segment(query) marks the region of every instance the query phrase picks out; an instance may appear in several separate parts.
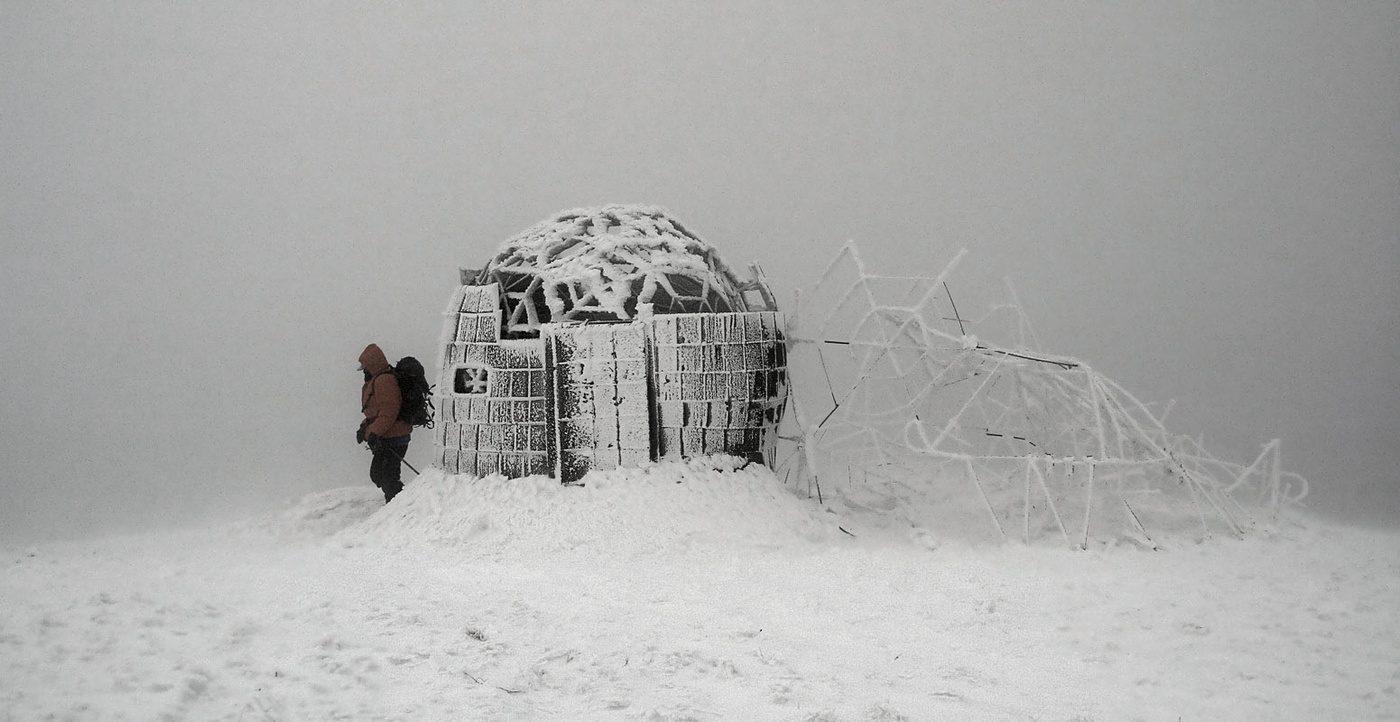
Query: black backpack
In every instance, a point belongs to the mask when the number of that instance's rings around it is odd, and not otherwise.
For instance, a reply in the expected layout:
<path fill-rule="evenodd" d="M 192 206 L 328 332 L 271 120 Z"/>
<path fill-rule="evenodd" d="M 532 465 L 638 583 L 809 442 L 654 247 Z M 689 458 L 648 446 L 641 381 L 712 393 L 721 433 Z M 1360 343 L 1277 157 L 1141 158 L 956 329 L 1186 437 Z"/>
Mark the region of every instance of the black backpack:
<path fill-rule="evenodd" d="M 435 407 L 431 399 L 432 386 L 428 383 L 423 365 L 414 357 L 408 356 L 400 359 L 392 371 L 400 389 L 401 403 L 399 413 L 397 418 L 414 426 L 433 428 Z"/>

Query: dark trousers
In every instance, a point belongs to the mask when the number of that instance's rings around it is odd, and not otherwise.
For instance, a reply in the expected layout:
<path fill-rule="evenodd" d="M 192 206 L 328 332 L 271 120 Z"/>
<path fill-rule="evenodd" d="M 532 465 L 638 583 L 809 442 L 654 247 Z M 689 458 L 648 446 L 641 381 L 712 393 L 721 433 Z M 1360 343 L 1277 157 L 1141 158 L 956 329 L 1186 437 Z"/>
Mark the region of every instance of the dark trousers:
<path fill-rule="evenodd" d="M 403 488 L 401 481 L 401 465 L 409 444 L 410 436 L 387 439 L 381 439 L 374 448 L 370 469 L 370 477 L 372 482 L 384 492 L 386 503 L 392 500 Z"/>

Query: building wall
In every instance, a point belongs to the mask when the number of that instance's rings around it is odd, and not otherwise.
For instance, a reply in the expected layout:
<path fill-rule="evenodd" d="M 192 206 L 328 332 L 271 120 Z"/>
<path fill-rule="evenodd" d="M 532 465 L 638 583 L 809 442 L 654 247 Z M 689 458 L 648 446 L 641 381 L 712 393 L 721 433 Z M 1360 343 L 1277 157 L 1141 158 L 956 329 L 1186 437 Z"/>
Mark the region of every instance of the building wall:
<path fill-rule="evenodd" d="M 447 472 L 484 475 L 497 472 L 512 477 L 549 473 L 548 434 L 549 430 L 543 343 L 537 339 L 501 340 L 498 286 L 461 286 L 445 311 L 443 354 L 435 395 L 438 419 L 435 428 L 435 464 Z M 473 377 L 461 394 L 458 373 L 464 369 L 482 371 L 484 378 Z"/>
<path fill-rule="evenodd" d="M 654 361 L 654 392 L 656 412 L 656 450 L 658 458 L 684 458 L 720 452 L 769 463 L 787 390 L 785 341 L 782 333 L 783 317 L 778 311 L 745 313 L 657 315 L 650 322 Z"/>
<path fill-rule="evenodd" d="M 590 470 L 635 467 L 653 458 L 647 329 L 642 323 L 612 323 L 608 324 L 546 324 L 542 327 L 556 425 L 553 455 L 556 477 L 565 482 L 577 481 Z"/>
<path fill-rule="evenodd" d="M 777 312 L 657 315 L 643 321 L 613 324 L 544 324 L 540 339 L 501 339 L 499 285 L 459 287 L 445 312 L 441 365 L 436 394 L 435 465 L 448 472 L 481 475 L 500 473 L 510 477 L 549 473 L 567 481 L 577 479 L 589 470 L 633 466 L 653 458 L 682 458 L 721 453 L 770 462 L 787 387 L 783 316 Z"/>

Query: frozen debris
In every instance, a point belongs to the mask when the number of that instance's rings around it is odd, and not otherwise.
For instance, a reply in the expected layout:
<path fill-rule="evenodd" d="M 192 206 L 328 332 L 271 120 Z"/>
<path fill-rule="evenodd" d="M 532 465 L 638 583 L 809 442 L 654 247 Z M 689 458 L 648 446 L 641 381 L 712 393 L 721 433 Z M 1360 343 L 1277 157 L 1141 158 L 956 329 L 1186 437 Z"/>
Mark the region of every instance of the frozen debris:
<path fill-rule="evenodd" d="M 999 346 L 984 339 L 989 330 L 959 315 L 946 281 L 962 253 L 936 277 L 886 277 L 867 272 L 854 243 L 843 249 L 812 292 L 803 296 L 789 334 L 792 414 L 782 436 L 788 443 L 785 476 L 805 479 L 815 496 L 837 493 L 852 505 L 896 509 L 912 517 L 931 516 L 944 528 L 1030 542 L 1047 537 L 1082 548 L 1097 540 L 1142 539 L 1152 548 L 1168 536 L 1209 537 L 1215 529 L 1241 536 L 1262 516 L 1270 520 L 1307 494 L 1306 480 L 1281 468 L 1278 441 L 1270 442 L 1255 463 L 1246 466 L 1216 459 L 1197 441 L 1170 433 L 1145 404 L 1079 359 L 1039 352 L 1024 345 L 1029 327 L 1016 304 L 1003 305 L 988 319 L 1011 312 L 1020 338 L 1014 346 Z"/>

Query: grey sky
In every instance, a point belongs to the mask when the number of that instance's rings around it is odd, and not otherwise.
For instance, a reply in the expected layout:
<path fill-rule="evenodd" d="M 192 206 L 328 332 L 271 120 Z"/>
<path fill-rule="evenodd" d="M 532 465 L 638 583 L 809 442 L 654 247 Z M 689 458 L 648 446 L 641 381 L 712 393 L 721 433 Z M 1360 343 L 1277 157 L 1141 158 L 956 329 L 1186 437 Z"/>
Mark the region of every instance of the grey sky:
<path fill-rule="evenodd" d="M 858 239 L 876 268 L 936 271 L 962 246 L 971 250 L 953 284 L 961 307 L 1002 298 L 1002 277 L 1012 279 L 1047 350 L 1082 357 L 1145 400 L 1177 399 L 1170 426 L 1205 438 L 1218 455 L 1243 459 L 1272 437 L 1283 437 L 1286 463 L 1312 479 L 1320 506 L 1382 516 L 1400 511 L 1400 4 L 1388 3 L 790 3 L 786 4 L 508 3 L 15 3 L 0 3 L 0 324 L 3 413 L 0 419 L 0 541 L 63 535 L 270 506 L 318 489 L 364 483 L 368 456 L 350 438 L 358 417 L 355 357 L 366 342 L 431 360 L 457 265 L 479 265 L 501 240 L 560 209 L 615 201 L 664 205 L 738 265 L 757 260 L 781 291 L 809 283 L 845 240 Z M 422 437 L 409 459 L 426 463 Z"/>

